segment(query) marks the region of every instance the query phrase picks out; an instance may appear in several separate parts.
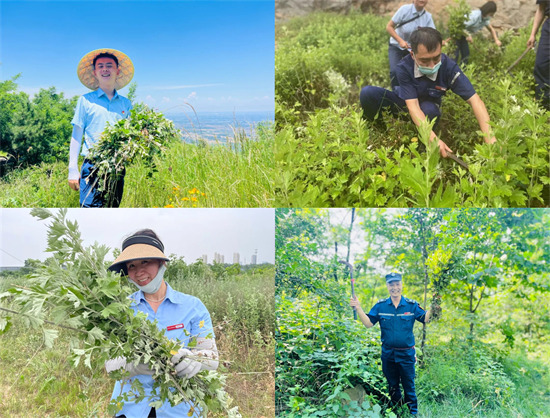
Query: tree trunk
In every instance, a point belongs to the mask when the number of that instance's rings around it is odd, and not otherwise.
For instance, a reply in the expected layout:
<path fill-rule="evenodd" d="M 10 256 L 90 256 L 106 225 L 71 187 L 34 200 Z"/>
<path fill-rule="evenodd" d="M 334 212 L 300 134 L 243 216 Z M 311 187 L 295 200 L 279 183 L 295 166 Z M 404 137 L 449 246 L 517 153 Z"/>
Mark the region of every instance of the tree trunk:
<path fill-rule="evenodd" d="M 428 256 L 427 252 L 425 236 L 425 225 L 422 218 L 419 218 L 420 230 L 421 237 L 422 241 L 422 252 L 424 271 L 424 297 L 423 301 L 425 309 L 426 308 L 427 296 L 427 290 L 429 281 L 427 265 L 427 260 Z M 426 337 L 426 323 L 423 324 L 422 334 L 421 349 L 424 353 L 424 349 Z"/>
<path fill-rule="evenodd" d="M 470 299 L 469 304 L 470 302 L 470 307 L 469 312 L 472 313 L 473 313 L 473 301 L 474 295 L 475 285 L 472 285 L 470 289 Z M 473 330 L 474 324 L 473 319 L 470 323 L 470 328 L 469 326 L 470 331 L 469 338 L 472 339 L 473 337 Z"/>
<path fill-rule="evenodd" d="M 335 252 L 334 259 L 333 275 L 335 281 L 338 281 L 337 272 L 338 257 L 338 243 L 336 240 L 334 243 Z"/>
<path fill-rule="evenodd" d="M 355 218 L 355 208 L 352 208 L 351 216 L 351 220 L 349 229 L 348 236 L 347 249 L 346 262 L 349 263 L 350 253 L 351 236 L 353 225 Z"/>

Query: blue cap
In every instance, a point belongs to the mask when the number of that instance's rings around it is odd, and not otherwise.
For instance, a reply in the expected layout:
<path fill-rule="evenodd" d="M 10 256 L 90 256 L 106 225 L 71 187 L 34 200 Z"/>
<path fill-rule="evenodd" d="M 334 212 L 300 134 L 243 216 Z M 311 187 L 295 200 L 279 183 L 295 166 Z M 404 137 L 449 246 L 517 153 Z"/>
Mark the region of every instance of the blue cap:
<path fill-rule="evenodd" d="M 392 272 L 386 275 L 386 283 L 389 283 L 395 281 L 400 281 L 402 280 L 402 276 L 398 273 Z"/>

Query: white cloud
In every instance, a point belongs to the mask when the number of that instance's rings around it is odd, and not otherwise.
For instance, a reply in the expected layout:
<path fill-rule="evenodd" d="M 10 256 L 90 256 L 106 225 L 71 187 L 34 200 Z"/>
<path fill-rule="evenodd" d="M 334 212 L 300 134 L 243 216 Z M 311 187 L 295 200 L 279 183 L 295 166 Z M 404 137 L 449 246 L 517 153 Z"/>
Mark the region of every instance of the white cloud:
<path fill-rule="evenodd" d="M 221 83 L 212 83 L 210 84 L 202 84 L 190 85 L 168 86 L 146 86 L 142 87 L 145 89 L 154 90 L 174 90 L 192 88 L 199 88 L 206 87 L 221 86 L 225 84 Z"/>

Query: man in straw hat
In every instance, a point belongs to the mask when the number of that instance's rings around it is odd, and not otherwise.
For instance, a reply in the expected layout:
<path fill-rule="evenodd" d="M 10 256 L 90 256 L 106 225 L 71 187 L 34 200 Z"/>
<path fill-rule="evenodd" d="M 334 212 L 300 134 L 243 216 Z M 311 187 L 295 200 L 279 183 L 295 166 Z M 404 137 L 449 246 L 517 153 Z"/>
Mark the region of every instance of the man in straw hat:
<path fill-rule="evenodd" d="M 110 271 L 119 272 L 140 290 L 130 296 L 133 302 L 131 306 L 133 310 L 144 312 L 150 320 L 157 320 L 159 328 L 166 330 L 165 334 L 168 339 L 180 341 L 182 348 L 171 358 L 170 363 L 176 376 L 189 379 L 204 370 L 216 370 L 218 366 L 218 354 L 210 315 L 206 307 L 198 298 L 174 290 L 163 278 L 168 258 L 164 253 L 164 246 L 156 233 L 150 229 L 143 229 L 126 238 L 122 244 L 122 251 L 110 267 Z M 130 375 L 130 380 L 116 382 L 111 399 L 116 399 L 119 395 L 132 392 L 132 381 L 137 378 L 141 383 L 146 395 L 145 399 L 137 403 L 131 399 L 125 401 L 121 411 L 117 413 L 116 417 L 197 417 L 202 415 L 200 409 L 193 405 L 191 400 L 172 407 L 168 401 L 156 409 L 149 406 L 148 398 L 152 396 L 153 378 L 154 373 L 147 364 L 128 364 L 125 358 L 119 357 L 105 362 L 107 373 L 124 368 Z M 197 344 L 192 348 L 188 346 L 194 338 Z"/>
<path fill-rule="evenodd" d="M 418 412 L 414 381 L 416 357 L 413 329 L 415 321 L 423 323 L 429 322 L 432 316 L 432 309 L 426 311 L 414 300 L 402 296 L 402 276 L 398 273 L 392 272 L 386 275 L 386 284 L 390 297 L 379 300 L 367 314 L 363 311 L 357 298 L 351 298 L 350 305 L 356 309 L 359 318 L 365 327 L 369 328 L 380 322 L 382 346 L 382 370 L 387 379 L 392 404 L 399 405 L 403 403 L 400 384 L 404 387 L 404 400 L 410 411 L 411 415 L 416 415 Z M 435 305 L 433 309 L 441 309 Z"/>
<path fill-rule="evenodd" d="M 101 207 L 106 205 L 105 196 L 97 190 L 96 181 L 91 162 L 85 158 L 80 170 L 78 168 L 78 157 L 79 151 L 85 157 L 90 149 L 97 143 L 108 122 L 112 124 L 128 116 L 132 108 L 130 100 L 118 94 L 117 90 L 122 88 L 130 82 L 134 73 L 134 67 L 130 59 L 123 53 L 113 49 L 105 48 L 90 52 L 81 59 L 78 65 L 77 71 L 80 81 L 87 87 L 93 91 L 80 97 L 77 104 L 72 122 L 73 128 L 70 146 L 69 169 L 69 186 L 76 191 L 80 190 L 80 207 Z M 114 192 L 114 198 L 110 200 L 113 207 L 118 207 L 122 198 L 124 181 L 123 177 L 117 180 Z M 84 141 L 81 152 L 81 143 L 84 136 Z"/>

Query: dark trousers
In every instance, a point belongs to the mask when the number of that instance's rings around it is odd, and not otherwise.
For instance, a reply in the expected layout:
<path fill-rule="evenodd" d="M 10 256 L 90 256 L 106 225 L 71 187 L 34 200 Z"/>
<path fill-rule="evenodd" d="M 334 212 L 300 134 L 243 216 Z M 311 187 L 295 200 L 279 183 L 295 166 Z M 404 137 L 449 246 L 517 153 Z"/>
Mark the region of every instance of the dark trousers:
<path fill-rule="evenodd" d="M 550 19 L 547 18 L 542 27 L 536 58 L 534 70 L 534 75 L 536 84 L 535 88 L 535 92 L 537 99 L 542 101 L 543 106 L 550 111 L 550 29 Z"/>
<path fill-rule="evenodd" d="M 466 41 L 466 37 L 462 36 L 457 42 L 457 48 L 455 52 L 455 61 L 460 65 L 469 63 L 468 62 L 470 53 L 469 44 L 467 40 Z M 459 62 L 459 58 L 460 56 L 460 60 Z"/>
<path fill-rule="evenodd" d="M 152 408 L 147 418 L 156 418 L 156 412 L 155 408 Z M 121 416 L 117 416 L 114 418 L 126 418 L 126 416 L 124 415 L 119 415 Z"/>
<path fill-rule="evenodd" d="M 388 90 L 380 87 L 370 86 L 366 86 L 362 88 L 360 95 L 360 100 L 363 111 L 364 118 L 371 120 L 376 119 L 382 109 L 386 109 L 395 115 L 401 112 L 408 112 L 405 101 L 398 96 L 399 86 L 397 86 L 394 92 Z M 423 101 L 419 103 L 421 109 L 430 120 L 437 118 L 436 123 L 441 115 L 440 104 L 432 101 Z"/>
<path fill-rule="evenodd" d="M 108 190 L 100 192 L 97 188 L 97 182 L 99 181 L 94 170 L 94 166 L 89 160 L 85 159 L 82 165 L 80 183 L 80 206 L 86 208 L 109 207 L 118 208 L 122 199 L 124 184 L 124 171 L 122 174 L 111 186 Z"/>
<path fill-rule="evenodd" d="M 415 416 L 418 412 L 418 407 L 414 381 L 415 375 L 415 358 L 414 354 L 405 358 L 400 354 L 398 358 L 393 354 L 386 356 L 382 356 L 382 364 L 383 372 L 387 380 L 392 404 L 397 405 L 402 403 L 402 397 L 400 383 L 403 387 L 404 395 L 404 399 L 411 413 Z"/>
<path fill-rule="evenodd" d="M 390 79 L 392 90 L 395 90 L 395 87 L 399 85 L 398 80 L 396 76 L 395 69 L 397 65 L 401 60 L 409 54 L 409 50 L 402 50 L 398 47 L 389 43 L 388 52 L 390 71 Z"/>

